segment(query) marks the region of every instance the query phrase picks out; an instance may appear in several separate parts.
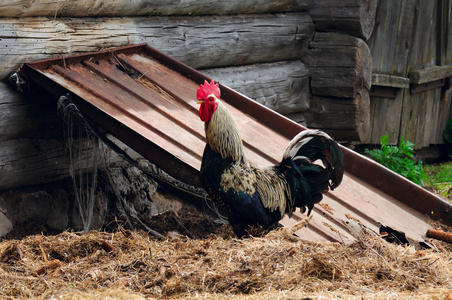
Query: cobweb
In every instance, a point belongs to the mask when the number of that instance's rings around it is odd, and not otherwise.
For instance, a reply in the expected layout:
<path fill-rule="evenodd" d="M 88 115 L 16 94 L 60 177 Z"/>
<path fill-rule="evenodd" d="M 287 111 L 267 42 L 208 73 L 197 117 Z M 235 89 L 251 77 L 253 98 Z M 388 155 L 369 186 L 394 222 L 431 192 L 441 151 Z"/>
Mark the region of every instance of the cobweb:
<path fill-rule="evenodd" d="M 92 227 L 92 222 L 96 201 L 97 176 L 99 167 L 102 166 L 108 180 L 111 189 L 117 198 L 116 207 L 125 219 L 126 225 L 132 228 L 133 227 L 129 217 L 131 217 L 150 233 L 162 238 L 163 236 L 146 225 L 139 217 L 134 207 L 128 203 L 116 186 L 109 171 L 107 153 L 109 149 L 114 152 L 127 162 L 136 167 L 143 172 L 159 183 L 174 188 L 182 193 L 200 198 L 207 206 L 208 210 L 214 213 L 220 221 L 226 222 L 226 219 L 219 213 L 217 209 L 210 200 L 207 193 L 204 189 L 191 186 L 180 181 L 170 176 L 166 173 L 156 167 L 148 168 L 138 163 L 129 156 L 120 148 L 105 136 L 87 122 L 76 106 L 71 100 L 69 96 L 61 96 L 58 102 L 58 111 L 64 123 L 64 127 L 65 145 L 69 151 L 70 161 L 70 165 L 69 172 L 72 179 L 74 192 L 78 209 L 80 214 L 85 233 L 89 231 Z"/>
<path fill-rule="evenodd" d="M 77 109 L 73 103 L 68 101 L 66 97 L 61 97 L 58 103 L 58 111 L 63 121 L 65 145 L 69 153 L 69 171 L 72 181 L 76 204 L 82 221 L 84 233 L 88 232 L 91 228 L 96 198 L 97 178 L 99 163 L 99 159 L 102 154 L 103 149 L 100 145 L 98 138 L 89 132 L 84 123 L 80 120 L 80 116 Z"/>

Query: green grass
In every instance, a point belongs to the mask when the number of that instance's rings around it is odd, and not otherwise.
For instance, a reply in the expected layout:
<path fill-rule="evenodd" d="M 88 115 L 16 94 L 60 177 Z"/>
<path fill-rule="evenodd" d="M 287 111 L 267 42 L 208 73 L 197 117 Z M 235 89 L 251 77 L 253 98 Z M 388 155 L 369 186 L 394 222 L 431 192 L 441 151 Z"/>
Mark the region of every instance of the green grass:
<path fill-rule="evenodd" d="M 424 170 L 428 178 L 425 181 L 425 186 L 443 198 L 451 202 L 452 202 L 452 162 L 448 162 L 439 164 L 424 165 Z"/>

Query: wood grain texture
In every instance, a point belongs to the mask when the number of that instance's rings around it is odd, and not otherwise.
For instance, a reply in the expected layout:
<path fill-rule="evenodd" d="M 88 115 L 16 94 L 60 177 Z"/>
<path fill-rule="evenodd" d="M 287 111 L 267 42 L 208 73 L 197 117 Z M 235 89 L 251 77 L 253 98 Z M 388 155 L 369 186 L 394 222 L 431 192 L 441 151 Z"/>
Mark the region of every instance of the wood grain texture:
<path fill-rule="evenodd" d="M 344 33 L 365 39 L 366 40 L 371 36 L 374 26 L 378 0 L 345 0 L 341 1 L 321 0 L 315 0 L 313 6 L 310 10 L 310 13 L 316 25 L 317 31 L 331 31 Z"/>
<path fill-rule="evenodd" d="M 409 88 L 410 79 L 408 78 L 398 76 L 372 73 L 372 85 L 389 87 L 400 88 Z"/>
<path fill-rule="evenodd" d="M 311 88 L 314 95 L 338 97 L 348 98 L 352 98 L 364 88 L 370 89 L 372 78 L 372 59 L 371 54 L 367 45 L 362 39 L 339 33 L 321 33 L 317 32 L 308 52 L 302 59 L 308 68 L 311 74 Z"/>
<path fill-rule="evenodd" d="M 133 16 L 156 15 L 223 15 L 249 13 L 257 14 L 262 13 L 289 12 L 294 11 L 305 10 L 311 7 L 315 0 L 256 0 L 252 1 L 222 0 L 213 1 L 201 0 L 155 0 L 151 1 L 143 0 L 136 0 L 132 1 L 124 0 L 63 0 L 45 1 L 23 0 L 7 1 L 9 0 L 0 0 L 0 17 L 79 17 L 102 16 Z"/>
<path fill-rule="evenodd" d="M 389 138 L 389 144 L 393 145 L 398 144 L 400 128 L 403 98 L 403 90 L 398 90 L 396 98 L 376 97 L 370 97 L 370 133 L 364 143 L 369 144 L 380 144 L 380 140 L 383 135 L 388 134 Z"/>
<path fill-rule="evenodd" d="M 410 82 L 414 84 L 419 84 L 426 83 L 442 79 L 452 76 L 452 64 L 450 65 L 436 66 L 428 68 L 426 68 L 410 72 Z"/>
<path fill-rule="evenodd" d="M 376 16 L 375 27 L 373 33 L 369 39 L 368 44 L 372 54 L 372 68 L 374 73 L 393 75 L 403 77 L 408 77 L 408 73 L 407 66 L 410 50 L 412 46 L 412 36 L 414 28 L 413 20 L 415 16 L 415 1 L 410 0 L 406 1 L 396 1 L 380 0 Z"/>
<path fill-rule="evenodd" d="M 356 98 L 342 98 L 322 97 L 314 95 L 308 110 L 304 112 L 296 114 L 289 114 L 288 117 L 298 122 L 304 123 L 307 127 L 312 128 L 321 129 L 332 135 L 335 139 L 351 141 L 363 141 L 368 137 L 370 126 L 370 101 L 368 89 L 364 89 L 354 97 Z"/>
<path fill-rule="evenodd" d="M 105 48 L 145 42 L 168 55 L 195 68 L 207 68 L 278 61 L 299 58 L 306 52 L 315 30 L 314 25 L 307 12 L 301 13 L 266 15 L 248 15 L 213 17 L 154 17 L 144 18 L 140 17 L 130 18 L 74 18 L 53 20 L 46 18 L 3 19 L 0 25 L 2 36 L 0 40 L 0 80 L 26 62 L 58 56 L 62 56 L 91 51 L 97 51 L 101 48 Z"/>
<path fill-rule="evenodd" d="M 451 105 L 449 97 L 442 93 L 448 93 L 440 88 L 437 88 L 414 94 L 406 95 L 410 91 L 406 90 L 403 100 L 403 108 L 401 116 L 401 122 L 400 135 L 411 142 L 415 144 L 415 149 L 419 149 L 423 147 L 427 147 L 431 144 L 440 144 L 444 143 L 442 135 L 443 130 L 447 122 L 451 117 Z"/>
<path fill-rule="evenodd" d="M 280 113 L 285 114 L 303 111 L 308 109 L 311 96 L 309 85 L 309 72 L 303 63 L 298 60 L 273 63 L 252 65 L 235 67 L 207 69 L 202 71 L 208 76 L 260 103 Z"/>
<path fill-rule="evenodd" d="M 38 136 L 45 138 L 54 138 L 63 134 L 58 126 L 58 118 L 56 114 L 56 106 L 43 101 L 39 101 L 38 99 L 28 98 L 18 93 L 5 83 L 0 82 L 0 142 L 11 139 L 32 138 Z"/>
<path fill-rule="evenodd" d="M 436 65 L 437 46 L 436 39 L 436 34 L 437 24 L 435 20 L 437 15 L 437 6 L 438 1 L 420 0 L 415 7 L 415 14 L 412 38 L 412 43 L 408 60 L 408 65 L 409 71 L 433 67 Z"/>

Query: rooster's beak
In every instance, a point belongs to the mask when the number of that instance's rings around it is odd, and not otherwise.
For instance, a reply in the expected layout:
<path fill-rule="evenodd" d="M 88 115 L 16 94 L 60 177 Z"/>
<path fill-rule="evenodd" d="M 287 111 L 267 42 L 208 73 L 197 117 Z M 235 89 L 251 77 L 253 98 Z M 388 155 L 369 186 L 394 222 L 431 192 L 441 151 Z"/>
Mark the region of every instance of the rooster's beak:
<path fill-rule="evenodd" d="M 201 104 L 205 102 L 202 100 L 197 100 L 197 104 Z"/>

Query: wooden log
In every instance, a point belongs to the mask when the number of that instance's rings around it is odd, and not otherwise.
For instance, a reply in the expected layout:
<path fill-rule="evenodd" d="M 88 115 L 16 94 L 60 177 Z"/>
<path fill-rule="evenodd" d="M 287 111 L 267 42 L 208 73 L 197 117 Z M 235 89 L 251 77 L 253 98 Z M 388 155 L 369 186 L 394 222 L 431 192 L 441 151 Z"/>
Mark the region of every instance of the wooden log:
<path fill-rule="evenodd" d="M 56 112 L 57 109 L 55 104 L 52 105 L 45 101 L 39 101 L 31 97 L 28 98 L 21 94 L 15 91 L 5 83 L 0 82 L 0 142 L 11 139 L 32 138 L 39 136 L 43 138 L 54 138 L 62 135 L 60 126 L 57 126 L 59 121 Z"/>
<path fill-rule="evenodd" d="M 48 1 L 19 0 L 9 2 L 3 1 L 0 7 L 0 17 L 79 17 L 102 16 L 133 16 L 156 15 L 219 15 L 240 14 L 247 13 L 251 14 L 285 12 L 289 12 L 305 10 L 311 7 L 314 0 L 257 0 L 253 1 L 227 0 L 208 1 L 208 0 L 157 0 L 152 1 L 142 0 L 136 0 L 132 1 L 124 0 L 68 0 Z"/>
<path fill-rule="evenodd" d="M 4 141 L 0 141 L 0 172 L 2 180 L 0 180 L 0 191 L 25 186 L 47 183 L 70 177 L 69 169 L 70 163 L 69 151 L 65 146 L 63 137 L 51 138 L 44 138 L 39 137 L 33 138 L 13 139 Z M 85 147 L 79 155 L 85 159 L 78 160 L 74 165 L 74 170 L 77 174 L 80 172 L 84 173 L 93 171 L 93 162 L 92 157 L 94 148 L 92 147 Z M 111 164 L 123 162 L 121 158 L 115 153 L 109 149 L 105 149 L 105 162 Z M 135 157 L 138 155 L 129 148 L 115 139 L 112 139 L 125 151 Z M 103 160 L 99 160 L 99 167 L 102 166 Z M 77 140 L 73 143 L 81 143 L 85 141 Z"/>
<path fill-rule="evenodd" d="M 89 51 L 97 51 L 101 48 L 105 48 L 145 42 L 163 52 L 195 68 L 207 68 L 297 59 L 307 52 L 308 44 L 312 39 L 315 28 L 307 12 L 287 14 L 224 16 L 220 17 L 164 17 L 104 18 L 74 18 L 53 20 L 46 18 L 2 19 L 0 26 L 2 36 L 0 43 L 0 81 L 25 62 Z"/>
<path fill-rule="evenodd" d="M 0 190 L 4 190 L 26 185 L 32 185 L 44 183 L 64 178 L 69 177 L 69 156 L 65 149 L 62 140 L 58 139 L 13 139 L 0 142 L 0 170 L 3 175 L 0 184 Z"/>
<path fill-rule="evenodd" d="M 372 58 L 368 46 L 362 39 L 338 33 L 316 33 L 310 49 L 302 59 L 308 68 L 311 74 L 311 88 L 314 95 L 350 98 L 354 98 L 357 93 L 362 91 L 363 88 L 370 89 L 372 78 Z"/>
<path fill-rule="evenodd" d="M 370 125 L 370 101 L 369 94 L 367 89 L 363 89 L 355 98 L 338 98 L 313 96 L 309 109 L 305 112 L 287 115 L 294 121 L 304 123 L 307 127 L 312 128 L 320 129 L 332 135 L 335 139 L 345 141 L 362 141 L 366 139 L 369 133 Z"/>
<path fill-rule="evenodd" d="M 309 74 L 307 69 L 303 63 L 299 60 L 235 67 L 207 69 L 202 72 L 219 81 L 223 84 L 276 111 L 283 114 L 293 113 L 308 110 L 310 99 L 312 98 L 309 86 Z"/>
<path fill-rule="evenodd" d="M 340 1 L 328 0 L 315 0 L 313 6 L 309 11 L 316 25 L 317 31 L 331 31 L 349 34 L 367 40 L 371 35 L 374 27 L 377 8 L 377 0 L 344 0 Z"/>

